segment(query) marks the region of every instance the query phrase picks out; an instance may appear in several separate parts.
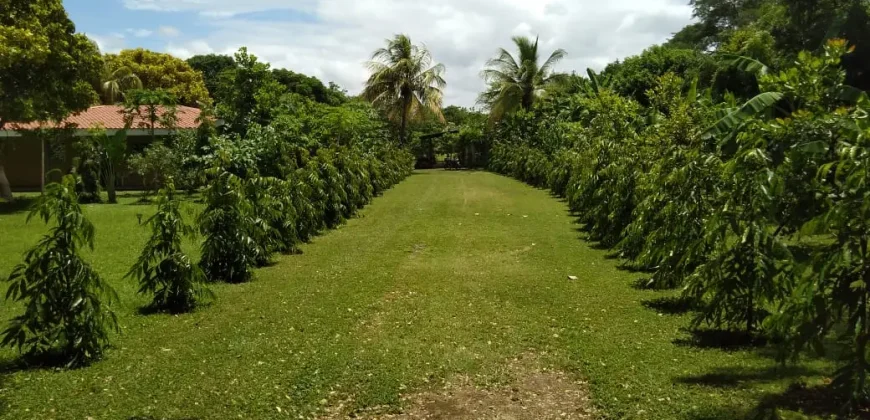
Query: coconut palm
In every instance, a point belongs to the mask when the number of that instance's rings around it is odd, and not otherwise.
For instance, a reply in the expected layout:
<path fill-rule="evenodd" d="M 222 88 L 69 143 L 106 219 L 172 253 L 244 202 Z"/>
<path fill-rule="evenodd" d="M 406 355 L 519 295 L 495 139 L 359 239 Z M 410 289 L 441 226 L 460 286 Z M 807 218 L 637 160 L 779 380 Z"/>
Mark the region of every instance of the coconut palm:
<path fill-rule="evenodd" d="M 494 120 L 498 120 L 503 116 L 519 109 L 529 109 L 533 106 L 535 99 L 543 93 L 545 87 L 563 77 L 561 74 L 552 74 L 553 66 L 566 56 L 566 52 L 561 49 L 555 50 L 543 64 L 539 66 L 538 38 L 532 39 L 528 37 L 517 36 L 512 39 L 518 50 L 519 55 L 515 58 L 509 51 L 499 48 L 497 57 L 489 60 L 486 69 L 480 74 L 490 87 L 478 97 L 478 102 L 490 111 L 490 117 Z"/>
<path fill-rule="evenodd" d="M 115 104 L 123 100 L 125 96 L 125 92 L 129 90 L 142 89 L 143 85 L 139 77 L 127 66 L 123 66 L 109 73 L 106 79 L 101 86 L 104 103 L 109 104 Z"/>
<path fill-rule="evenodd" d="M 375 51 L 367 66 L 372 73 L 361 96 L 377 107 L 385 111 L 390 119 L 399 124 L 400 143 L 405 144 L 408 123 L 421 119 L 428 110 L 443 121 L 441 109 L 444 88 L 447 84 L 442 76 L 445 69 L 442 64 L 434 64 L 430 52 L 423 46 L 414 46 L 408 36 L 401 34 L 386 41 L 386 47 Z"/>

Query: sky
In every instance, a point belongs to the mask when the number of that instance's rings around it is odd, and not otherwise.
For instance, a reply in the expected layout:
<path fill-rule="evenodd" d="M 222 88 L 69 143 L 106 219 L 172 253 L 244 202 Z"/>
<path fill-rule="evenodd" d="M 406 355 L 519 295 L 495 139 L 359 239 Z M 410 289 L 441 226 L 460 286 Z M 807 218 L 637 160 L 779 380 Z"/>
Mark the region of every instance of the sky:
<path fill-rule="evenodd" d="M 64 4 L 77 29 L 95 40 L 104 53 L 139 47 L 172 54 L 181 58 L 210 53 L 231 54 L 242 46 L 271 65 L 318 77 L 325 83 L 333 81 L 354 94 L 359 92 L 368 75 L 364 65 L 374 50 L 384 45 L 386 39 L 398 33 L 408 34 L 415 44 L 425 44 L 435 60 L 446 65 L 445 105 L 474 106 L 477 96 L 485 87 L 479 73 L 500 46 L 510 50 L 512 35 L 539 36 L 542 61 L 556 48 L 563 48 L 569 55 L 555 68 L 559 71 L 585 73 L 585 68 L 602 69 L 609 62 L 639 53 L 649 46 L 663 42 L 691 21 L 692 10 L 687 0 L 284 0 L 64 0 Z"/>

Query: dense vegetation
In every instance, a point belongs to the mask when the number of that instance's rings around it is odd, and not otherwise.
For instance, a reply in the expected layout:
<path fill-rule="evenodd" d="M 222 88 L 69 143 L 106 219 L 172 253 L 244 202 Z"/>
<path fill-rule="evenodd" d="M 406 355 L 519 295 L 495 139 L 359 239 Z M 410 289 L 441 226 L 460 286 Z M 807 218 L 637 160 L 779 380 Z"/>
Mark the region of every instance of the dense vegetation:
<path fill-rule="evenodd" d="M 153 234 L 127 276 L 139 281 L 141 293 L 153 295 L 151 309 L 178 312 L 191 310 L 207 295 L 205 281 L 241 282 L 252 279 L 254 267 L 267 265 L 275 252 L 289 253 L 324 229 L 337 227 L 376 197 L 411 173 L 413 156 L 397 146 L 385 117 L 366 102 L 348 100 L 335 87 L 325 90 L 314 81 L 284 70 L 273 72 L 243 47 L 232 60 L 217 60 L 227 66 L 217 74 L 214 111 L 201 73 L 175 57 L 140 49 L 101 57 L 96 49 L 83 48 L 82 71 L 90 71 L 90 62 L 104 64 L 104 74 L 98 78 L 96 72 L 78 74 L 80 82 L 60 80 L 86 92 L 67 92 L 38 80 L 0 115 L 0 128 L 5 121 L 29 122 L 47 117 L 57 120 L 94 102 L 100 89 L 103 102 L 122 103 L 128 129 L 141 120 L 137 128 L 149 130 L 152 142 L 140 153 L 128 157 L 125 130 L 109 135 L 99 126 L 73 141 L 74 166 L 61 184 L 52 184 L 33 212 L 57 226 L 27 254 L 23 263 L 11 273 L 9 298 L 22 302 L 26 313 L 13 319 L 2 343 L 17 347 L 32 357 L 56 352 L 55 360 L 80 366 L 100 357 L 109 340 L 108 328 L 114 318 L 106 308 L 112 293 L 79 254 L 79 245 L 92 246 L 96 232 L 82 216 L 79 202 L 102 202 L 102 188 L 109 190 L 109 202 L 116 202 L 115 180 L 122 167 L 129 166 L 141 175 L 152 191 L 160 189 L 157 213 L 146 221 Z M 50 19 L 59 20 L 62 31 L 45 35 L 61 45 L 46 44 L 46 49 L 66 47 L 80 41 L 58 0 L 32 3 L 14 1 L 24 17 L 9 25 L 25 25 L 10 34 L 22 37 Z M 196 228 L 185 223 L 176 196 L 176 184 L 193 193 L 201 189 L 205 207 L 196 218 Z M 177 103 L 204 107 L 199 131 L 174 132 Z M 181 249 L 182 238 L 197 231 L 203 236 L 200 262 L 195 264 Z M 18 72 L 31 73 L 50 64 L 20 59 Z M 156 128 L 167 128 L 175 134 L 157 141 Z M 2 76 L 5 83 L 25 85 L 29 82 Z M 69 95 L 42 104 L 44 95 Z M 33 111 L 36 106 L 46 105 L 47 110 Z M 57 51 L 67 59 L 71 51 Z M 216 117 L 226 123 L 217 127 Z"/>
<path fill-rule="evenodd" d="M 111 204 L 117 201 L 116 182 L 126 172 L 141 175 L 146 185 L 145 202 L 158 189 L 157 213 L 146 221 L 152 234 L 128 275 L 151 300 L 151 310 L 189 312 L 210 296 L 205 282 L 247 283 L 279 253 L 290 254 L 323 230 L 340 226 L 371 200 L 409 175 L 416 155 L 417 166 L 432 165 L 444 154 L 451 168 L 484 166 L 563 196 L 590 238 L 623 260 L 626 267 L 649 274 L 637 287 L 659 290 L 679 289 L 681 302 L 694 314 L 689 329 L 734 333 L 754 344 L 770 343 L 781 363 L 797 362 L 811 354 L 832 354 L 839 366 L 830 384 L 845 412 L 858 413 L 870 404 L 870 107 L 870 83 L 870 4 L 865 0 L 788 1 L 782 0 L 691 0 L 697 19 L 669 41 L 584 76 L 556 72 L 554 68 L 567 53 L 559 48 L 541 62 L 537 39 L 513 37 L 517 53 L 500 48 L 480 74 L 488 86 L 478 99 L 486 114 L 453 106 L 442 110 L 446 71 L 425 47 L 402 34 L 387 40 L 366 65 L 371 73 L 359 98 L 348 97 L 338 86 L 260 61 L 243 46 L 234 56 L 206 55 L 185 60 L 142 49 L 104 55 L 72 26 L 59 0 L 5 0 L 0 24 L 0 130 L 9 122 L 57 121 L 97 103 L 122 105 L 127 127 L 149 130 L 151 142 L 145 149 L 129 155 L 125 129 L 110 135 L 100 126 L 72 142 L 73 164 L 61 183 L 49 185 L 32 212 L 51 225 L 49 233 L 28 251 L 10 275 L 7 297 L 24 308 L 5 331 L 2 344 L 17 348 L 28 361 L 61 361 L 68 366 L 82 366 L 101 357 L 117 324 L 110 307 L 115 294 L 80 254 L 94 242 L 95 232 L 79 204 L 101 202 L 104 188 Z M 176 133 L 177 105 L 201 107 L 200 129 Z M 176 187 L 198 195 L 203 204 L 192 225 L 184 220 Z M 197 264 L 182 250 L 183 237 L 202 236 Z M 0 198 L 13 200 L 0 161 Z M 159 127 L 172 133 L 158 139 Z M 0 141 L 0 156 L 9 141 Z"/>
<path fill-rule="evenodd" d="M 870 100 L 847 85 L 841 59 L 852 51 L 843 40 L 831 40 L 819 54 L 801 53 L 794 66 L 773 72 L 743 57 L 741 62 L 755 65 L 760 94 L 744 103 L 714 101 L 713 90 L 699 91 L 697 77 L 689 82 L 668 71 L 646 93 L 646 104 L 600 87 L 543 102 L 532 112 L 520 112 L 502 120 L 494 129 L 495 143 L 490 167 L 565 197 L 592 239 L 611 249 L 635 268 L 651 272 L 646 287 L 663 288 L 679 287 L 697 310 L 693 326 L 743 330 L 772 338 L 780 347 L 782 360 L 796 358 L 808 347 L 816 351 L 838 351 L 843 362 L 833 385 L 852 397 L 853 408 L 866 401 L 868 308 L 864 304 L 870 271 L 867 249 L 868 157 L 869 153 L 867 116 Z M 825 345 L 834 338 L 843 346 Z"/>

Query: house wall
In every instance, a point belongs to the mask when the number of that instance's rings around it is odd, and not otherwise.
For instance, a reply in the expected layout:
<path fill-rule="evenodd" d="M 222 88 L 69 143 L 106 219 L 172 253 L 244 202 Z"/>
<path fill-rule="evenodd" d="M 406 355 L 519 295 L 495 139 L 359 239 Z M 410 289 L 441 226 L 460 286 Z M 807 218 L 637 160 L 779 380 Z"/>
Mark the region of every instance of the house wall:
<path fill-rule="evenodd" d="M 37 140 L 18 138 L 16 139 L 6 139 L 0 140 L 6 142 L 5 148 L 3 152 L 3 161 L 5 172 L 13 191 L 39 190 L 41 183 L 41 167 L 40 163 L 41 157 L 41 153 L 40 142 Z"/>
<path fill-rule="evenodd" d="M 16 137 L 12 138 L 0 138 L 0 140 L 7 143 L 2 157 L 6 174 L 13 192 L 39 191 L 41 186 L 41 143 L 39 139 L 27 137 Z M 67 174 L 71 171 L 75 154 L 73 147 L 73 139 L 67 139 L 51 142 L 46 140 L 45 151 L 45 157 L 46 183 L 59 180 L 63 174 Z M 134 190 L 143 188 L 143 180 L 139 175 L 132 173 L 126 168 L 121 168 L 118 178 L 118 189 Z M 128 154 L 142 152 L 151 142 L 151 137 L 134 135 L 127 138 Z M 166 140 L 169 136 L 155 136 L 156 141 Z"/>

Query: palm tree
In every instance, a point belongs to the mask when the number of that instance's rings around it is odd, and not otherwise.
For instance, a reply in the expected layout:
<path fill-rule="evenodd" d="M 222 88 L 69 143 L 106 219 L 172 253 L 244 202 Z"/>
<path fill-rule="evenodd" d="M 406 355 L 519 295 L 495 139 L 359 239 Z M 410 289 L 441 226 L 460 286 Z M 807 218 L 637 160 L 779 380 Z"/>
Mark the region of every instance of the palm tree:
<path fill-rule="evenodd" d="M 443 121 L 441 110 L 443 91 L 446 83 L 442 75 L 445 69 L 442 64 L 434 64 L 430 52 L 423 46 L 414 46 L 408 36 L 401 34 L 392 39 L 386 40 L 386 47 L 375 51 L 367 66 L 372 73 L 362 94 L 364 98 L 387 113 L 388 117 L 399 124 L 401 145 L 405 143 L 408 123 L 422 118 L 427 110 Z"/>
<path fill-rule="evenodd" d="M 136 89 L 142 89 L 143 85 L 139 77 L 127 66 L 123 66 L 111 72 L 107 77 L 107 80 L 102 83 L 102 89 L 103 99 L 106 104 L 115 104 L 123 100 L 126 91 Z"/>
<path fill-rule="evenodd" d="M 480 74 L 489 85 L 488 90 L 479 95 L 478 102 L 490 111 L 491 120 L 499 120 L 505 115 L 513 112 L 520 108 L 527 110 L 533 106 L 535 99 L 543 93 L 545 87 L 563 77 L 565 75 L 552 73 L 553 66 L 566 56 L 566 51 L 559 49 L 553 52 L 543 65 L 539 65 L 538 38 L 533 39 L 518 36 L 511 38 L 518 49 L 519 54 L 517 58 L 505 49 L 499 49 L 497 57 L 489 60 L 486 64 L 488 68 Z"/>

